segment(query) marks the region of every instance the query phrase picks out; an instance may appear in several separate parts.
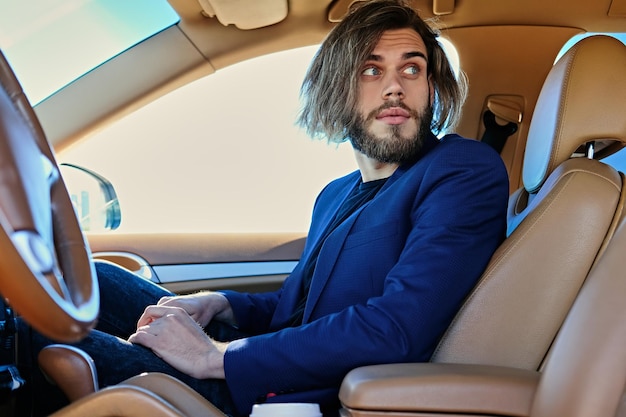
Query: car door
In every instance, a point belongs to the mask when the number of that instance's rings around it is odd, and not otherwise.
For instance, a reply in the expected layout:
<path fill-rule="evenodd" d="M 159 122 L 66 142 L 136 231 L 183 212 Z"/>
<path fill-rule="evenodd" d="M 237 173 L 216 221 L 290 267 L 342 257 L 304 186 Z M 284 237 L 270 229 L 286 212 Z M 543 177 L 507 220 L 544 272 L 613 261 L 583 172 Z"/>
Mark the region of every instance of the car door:
<path fill-rule="evenodd" d="M 88 239 L 94 258 L 116 263 L 177 293 L 188 293 L 206 289 L 233 289 L 253 292 L 274 290 L 279 287 L 283 280 L 291 271 L 298 260 L 304 244 L 305 236 L 300 233 L 239 233 L 235 234 L 187 233 L 143 233 L 141 234 L 89 234 Z"/>

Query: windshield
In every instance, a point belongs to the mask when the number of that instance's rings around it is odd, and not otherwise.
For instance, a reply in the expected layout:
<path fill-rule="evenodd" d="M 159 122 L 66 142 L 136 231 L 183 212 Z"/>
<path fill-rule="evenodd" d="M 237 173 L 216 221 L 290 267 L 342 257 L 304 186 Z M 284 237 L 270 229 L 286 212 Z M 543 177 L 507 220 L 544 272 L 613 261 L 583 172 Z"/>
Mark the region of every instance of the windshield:
<path fill-rule="evenodd" d="M 116 55 L 160 31 L 178 22 L 179 18 L 166 0 L 134 0 L 130 1 L 114 0 L 31 0 L 27 1 L 0 1 L 0 47 L 16 73 L 31 104 L 35 105 L 84 74 Z"/>

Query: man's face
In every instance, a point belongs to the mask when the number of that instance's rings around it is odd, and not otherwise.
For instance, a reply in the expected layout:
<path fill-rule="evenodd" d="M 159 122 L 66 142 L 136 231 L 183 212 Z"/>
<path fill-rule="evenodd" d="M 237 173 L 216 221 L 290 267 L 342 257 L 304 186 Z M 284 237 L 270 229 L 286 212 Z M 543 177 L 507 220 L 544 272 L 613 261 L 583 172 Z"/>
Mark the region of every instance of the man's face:
<path fill-rule="evenodd" d="M 359 95 L 357 107 L 359 119 L 355 126 L 349 128 L 348 133 L 354 147 L 369 157 L 381 162 L 400 163 L 414 158 L 419 151 L 424 137 L 429 131 L 432 114 L 433 88 L 427 72 L 427 49 L 422 39 L 413 29 L 399 29 L 384 32 L 369 58 L 360 70 L 359 81 Z"/>

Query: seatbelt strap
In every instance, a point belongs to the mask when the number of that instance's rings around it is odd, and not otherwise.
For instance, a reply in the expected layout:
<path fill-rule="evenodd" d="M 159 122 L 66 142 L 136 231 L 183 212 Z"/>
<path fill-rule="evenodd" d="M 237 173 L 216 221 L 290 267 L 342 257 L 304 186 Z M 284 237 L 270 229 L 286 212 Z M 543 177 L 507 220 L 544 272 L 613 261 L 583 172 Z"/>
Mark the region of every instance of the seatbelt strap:
<path fill-rule="evenodd" d="M 495 149 L 499 153 L 501 153 L 508 138 L 510 136 L 516 132 L 518 128 L 518 124 L 513 122 L 509 122 L 505 125 L 501 125 L 496 122 L 496 115 L 488 109 L 483 113 L 483 121 L 485 128 L 481 141 L 486 143 Z"/>

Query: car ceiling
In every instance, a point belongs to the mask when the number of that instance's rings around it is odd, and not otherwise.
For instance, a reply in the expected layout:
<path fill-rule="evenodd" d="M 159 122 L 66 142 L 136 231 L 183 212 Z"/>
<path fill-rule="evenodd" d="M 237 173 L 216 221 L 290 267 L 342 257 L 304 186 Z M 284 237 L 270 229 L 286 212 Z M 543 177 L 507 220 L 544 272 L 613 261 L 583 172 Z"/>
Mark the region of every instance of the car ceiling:
<path fill-rule="evenodd" d="M 189 82 L 243 60 L 275 51 L 319 43 L 345 12 L 353 0 L 288 0 L 288 14 L 282 21 L 262 28 L 243 30 L 233 25 L 223 25 L 216 17 L 206 17 L 198 0 L 168 0 L 180 17 L 179 24 L 150 38 L 93 71 L 38 105 L 36 110 L 51 141 L 60 148 L 144 105 L 164 94 Z M 481 115 L 489 97 L 498 96 L 518 101 L 524 116 L 517 137 L 502 153 L 514 177 L 518 168 L 531 114 L 542 83 L 562 45 L 574 35 L 583 32 L 626 32 L 626 0 L 412 0 L 423 18 L 432 20 L 457 47 L 462 68 L 468 75 L 470 91 L 458 132 L 469 137 L 481 137 Z"/>

